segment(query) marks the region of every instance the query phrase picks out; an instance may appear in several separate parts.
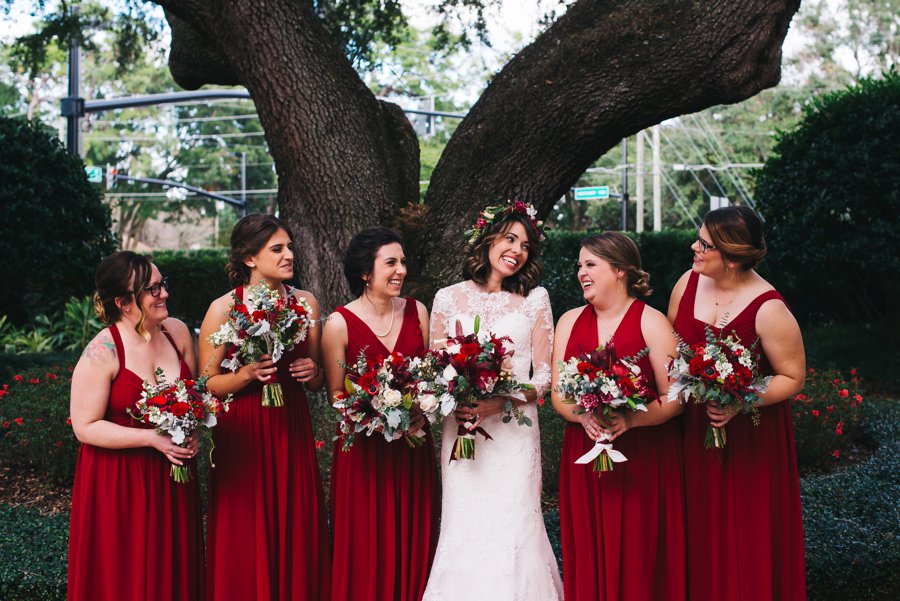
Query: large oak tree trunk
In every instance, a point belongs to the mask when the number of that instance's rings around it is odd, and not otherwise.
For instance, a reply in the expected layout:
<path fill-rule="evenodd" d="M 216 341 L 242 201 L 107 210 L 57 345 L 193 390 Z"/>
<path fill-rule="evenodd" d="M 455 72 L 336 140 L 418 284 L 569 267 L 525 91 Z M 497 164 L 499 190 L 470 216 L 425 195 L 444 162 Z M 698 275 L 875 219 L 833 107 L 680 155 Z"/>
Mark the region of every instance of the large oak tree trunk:
<path fill-rule="evenodd" d="M 638 0 L 627 2 L 578 1 L 536 41 L 519 53 L 494 79 L 453 136 L 433 174 L 424 207 L 402 220 L 399 209 L 417 198 L 418 148 L 412 129 L 397 107 L 378 101 L 363 84 L 307 6 L 288 0 L 180 1 L 158 2 L 168 8 L 173 29 L 172 71 L 178 82 L 190 88 L 206 83 L 242 83 L 254 98 L 278 172 L 282 215 L 293 225 L 298 236 L 303 280 L 328 308 L 348 300 L 339 265 L 347 239 L 360 229 L 370 225 L 405 223 L 415 243 L 408 251 L 422 271 L 419 291 L 425 301 L 435 289 L 458 279 L 464 231 L 480 208 L 497 198 L 516 197 L 534 202 L 543 216 L 593 161 L 625 137 L 670 117 L 748 98 L 779 80 L 782 41 L 800 0 L 744 0 L 737 2 Z"/>

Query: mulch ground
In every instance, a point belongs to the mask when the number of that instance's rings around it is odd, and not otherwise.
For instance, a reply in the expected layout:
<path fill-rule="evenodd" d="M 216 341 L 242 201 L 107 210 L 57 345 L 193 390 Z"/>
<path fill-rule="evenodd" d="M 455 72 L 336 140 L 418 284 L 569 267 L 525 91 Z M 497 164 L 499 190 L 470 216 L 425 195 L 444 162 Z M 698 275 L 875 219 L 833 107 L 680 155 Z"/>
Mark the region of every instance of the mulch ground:
<path fill-rule="evenodd" d="M 43 514 L 69 513 L 71 502 L 71 488 L 54 484 L 47 482 L 46 478 L 28 467 L 12 466 L 0 462 L 0 504 L 38 509 Z"/>

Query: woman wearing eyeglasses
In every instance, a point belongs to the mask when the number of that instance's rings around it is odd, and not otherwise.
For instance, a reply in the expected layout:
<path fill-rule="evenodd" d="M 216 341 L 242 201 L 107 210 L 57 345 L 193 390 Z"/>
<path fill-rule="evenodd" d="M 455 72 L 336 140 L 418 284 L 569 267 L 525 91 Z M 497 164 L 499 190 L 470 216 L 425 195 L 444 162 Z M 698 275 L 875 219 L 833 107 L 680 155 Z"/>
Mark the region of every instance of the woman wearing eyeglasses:
<path fill-rule="evenodd" d="M 754 599 L 806 599 L 804 548 L 793 426 L 788 400 L 802 389 L 805 378 L 805 353 L 799 327 L 782 297 L 754 269 L 766 252 L 761 220 L 752 210 L 741 205 L 709 211 L 693 245 L 693 268 L 682 276 L 671 294 L 668 315 L 681 339 L 689 345 L 705 340 L 707 328 L 717 335 L 735 334 L 746 348 L 758 340 L 760 372 L 773 378 L 764 393 L 758 396 L 759 426 L 754 426 L 750 415 L 712 404 L 688 404 L 685 411 L 684 452 L 688 555 L 688 596 L 692 601 Z M 705 431 L 710 424 L 726 430 L 727 442 L 724 448 L 704 448 Z"/>
<path fill-rule="evenodd" d="M 188 483 L 177 483 L 169 476 L 169 464 L 188 464 L 197 452 L 197 436 L 193 435 L 183 447 L 127 414 L 141 397 L 143 381 L 157 382 L 159 371 L 167 382 L 191 377 L 196 363 L 191 336 L 185 324 L 168 316 L 166 281 L 147 257 L 123 250 L 106 258 L 96 270 L 95 310 L 107 326 L 87 345 L 72 374 L 70 418 L 76 437 L 82 442 L 77 459 L 70 524 L 68 575 L 68 600 L 173 599 L 198 599 L 202 593 L 203 550 L 197 477 Z"/>
<path fill-rule="evenodd" d="M 294 275 L 293 234 L 285 223 L 272 215 L 252 214 L 241 219 L 231 232 L 231 251 L 226 269 L 236 289 L 213 301 L 202 324 L 199 347 L 201 371 L 210 375 L 208 388 L 218 395 L 235 394 L 228 413 L 220 419 L 215 429 L 215 466 L 210 475 L 207 527 L 206 597 L 207 601 L 246 600 L 328 599 L 330 557 L 324 494 L 316 457 L 309 406 L 303 386 L 316 391 L 325 383 L 320 356 L 321 327 L 317 323 L 319 308 L 314 295 L 286 284 Z M 232 373 L 221 366 L 229 350 L 225 347 L 214 348 L 208 338 L 224 324 L 235 297 L 243 301 L 245 287 L 264 284 L 285 298 L 291 295 L 310 304 L 312 324 L 306 338 L 274 363 L 269 355 Z M 262 385 L 273 381 L 275 375 L 283 390 L 283 407 L 261 406 Z"/>

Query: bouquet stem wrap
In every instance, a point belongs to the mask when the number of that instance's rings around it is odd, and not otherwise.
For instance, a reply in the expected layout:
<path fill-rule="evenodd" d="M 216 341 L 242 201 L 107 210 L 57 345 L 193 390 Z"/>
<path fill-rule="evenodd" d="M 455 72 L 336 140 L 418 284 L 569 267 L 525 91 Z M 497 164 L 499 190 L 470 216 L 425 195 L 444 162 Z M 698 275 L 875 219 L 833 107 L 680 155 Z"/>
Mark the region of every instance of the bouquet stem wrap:
<path fill-rule="evenodd" d="M 475 435 L 480 434 L 487 440 L 492 440 L 492 437 L 481 427 L 473 428 L 474 423 L 467 421 L 459 424 L 457 436 L 450 459 L 451 462 L 458 459 L 474 459 L 475 453 Z"/>
<path fill-rule="evenodd" d="M 610 437 L 607 433 L 603 432 L 598 438 L 593 448 L 574 462 L 580 465 L 591 463 L 593 471 L 598 473 L 598 477 L 602 477 L 602 473 L 613 471 L 614 464 L 628 460 L 621 452 L 614 449 L 610 442 Z"/>
<path fill-rule="evenodd" d="M 719 449 L 725 448 L 727 441 L 727 433 L 724 427 L 717 427 L 709 425 L 706 433 L 704 445 L 706 449 L 714 448 Z"/>
<path fill-rule="evenodd" d="M 170 464 L 170 476 L 175 482 L 180 484 L 187 483 L 191 481 L 190 471 L 187 465 L 180 465 Z"/>
<path fill-rule="evenodd" d="M 284 406 L 283 391 L 280 383 L 276 382 L 264 384 L 262 391 L 261 406 L 273 408 L 280 408 Z"/>

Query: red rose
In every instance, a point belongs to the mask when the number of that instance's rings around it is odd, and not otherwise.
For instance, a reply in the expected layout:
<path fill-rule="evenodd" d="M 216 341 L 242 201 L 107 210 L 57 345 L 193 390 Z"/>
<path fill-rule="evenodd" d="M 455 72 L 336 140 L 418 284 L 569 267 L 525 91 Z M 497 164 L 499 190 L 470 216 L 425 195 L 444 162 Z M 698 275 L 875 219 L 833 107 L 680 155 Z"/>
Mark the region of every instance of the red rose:
<path fill-rule="evenodd" d="M 849 392 L 846 388 L 841 390 L 838 393 L 840 398 L 846 398 L 849 396 Z"/>
<path fill-rule="evenodd" d="M 482 217 L 479 217 L 476 221 L 476 227 L 480 228 L 484 228 L 488 224 L 486 220 Z"/>
<path fill-rule="evenodd" d="M 14 421 L 17 425 L 22 426 L 24 421 L 22 417 L 18 417 L 14 419 Z"/>
<path fill-rule="evenodd" d="M 630 377 L 631 373 L 625 366 L 620 363 L 616 363 L 612 365 L 611 370 L 613 375 L 620 379 L 625 379 Z"/>
<path fill-rule="evenodd" d="M 580 375 L 584 375 L 595 370 L 594 366 L 590 363 L 586 361 L 580 361 L 577 365 L 577 369 Z"/>
<path fill-rule="evenodd" d="M 23 382 L 24 380 L 23 376 L 17 374 L 15 375 L 14 376 L 14 380 L 17 382 Z"/>
<path fill-rule="evenodd" d="M 147 404 L 151 406 L 163 407 L 166 403 L 166 398 L 162 395 L 156 395 L 151 397 L 147 400 Z"/>
<path fill-rule="evenodd" d="M 267 312 L 262 310 L 255 310 L 251 315 L 252 321 L 259 322 L 267 320 Z"/>
<path fill-rule="evenodd" d="M 480 344 L 472 342 L 474 343 L 466 343 L 461 346 L 460 354 L 464 355 L 468 357 L 475 357 L 479 355 L 481 351 L 481 347 Z"/>
<path fill-rule="evenodd" d="M 184 402 L 178 402 L 174 403 L 170 409 L 171 413 L 177 417 L 182 417 L 188 413 L 191 409 L 189 404 Z"/>
<path fill-rule="evenodd" d="M 249 312 L 247 307 L 243 303 L 239 303 L 234 306 L 234 310 L 237 312 L 242 314 L 246 316 L 249 316 Z"/>
<path fill-rule="evenodd" d="M 815 417 L 817 417 L 819 416 L 819 412 L 817 409 L 813 409 L 812 411 L 812 415 Z"/>

